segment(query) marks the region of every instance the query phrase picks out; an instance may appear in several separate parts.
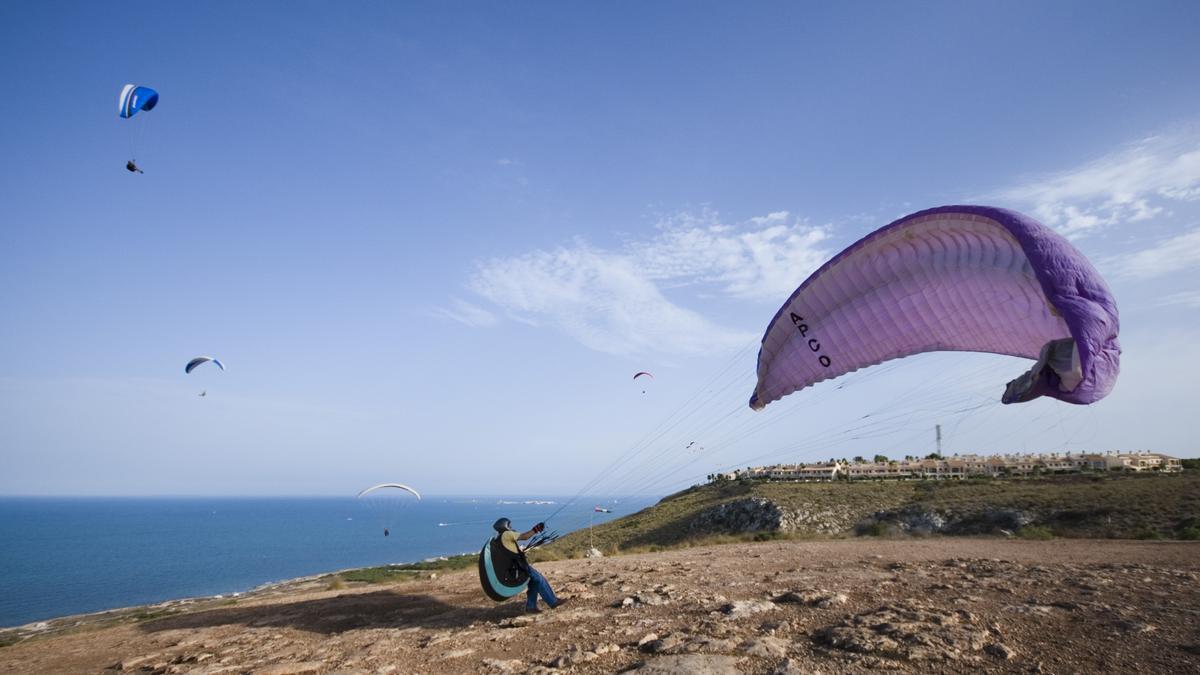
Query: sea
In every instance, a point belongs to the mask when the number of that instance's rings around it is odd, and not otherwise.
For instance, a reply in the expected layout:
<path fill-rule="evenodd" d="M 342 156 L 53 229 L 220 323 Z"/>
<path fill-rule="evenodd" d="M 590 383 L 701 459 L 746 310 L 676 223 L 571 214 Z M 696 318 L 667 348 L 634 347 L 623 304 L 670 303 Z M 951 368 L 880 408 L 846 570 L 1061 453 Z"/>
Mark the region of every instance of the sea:
<path fill-rule="evenodd" d="M 305 498 L 289 497 L 235 498 L 193 497 L 116 498 L 0 497 L 0 627 L 10 627 L 62 616 L 192 597 L 240 593 L 274 582 L 350 568 L 419 561 L 437 557 L 478 551 L 492 534 L 491 524 L 499 517 L 510 517 L 517 529 L 527 528 L 567 504 L 547 525 L 547 530 L 576 530 L 641 509 L 655 500 L 647 497 L 595 498 L 572 502 L 569 497 L 462 497 L 425 495 L 422 500 L 395 507 L 366 504 L 354 498 Z M 594 507 L 601 504 L 614 513 L 596 513 Z"/>

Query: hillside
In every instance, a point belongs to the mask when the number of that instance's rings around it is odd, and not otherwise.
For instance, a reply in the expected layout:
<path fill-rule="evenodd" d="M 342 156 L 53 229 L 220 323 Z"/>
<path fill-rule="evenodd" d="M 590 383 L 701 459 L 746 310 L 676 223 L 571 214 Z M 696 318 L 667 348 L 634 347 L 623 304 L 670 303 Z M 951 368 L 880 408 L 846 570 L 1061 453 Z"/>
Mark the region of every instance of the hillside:
<path fill-rule="evenodd" d="M 138 610 L 64 619 L 19 631 L 0 631 L 0 671 L 6 674 L 129 673 L 195 675 L 397 675 L 411 673 L 608 673 L 636 669 L 641 673 L 749 673 L 762 674 L 891 672 L 1192 673 L 1200 671 L 1200 543 L 1080 540 L 1029 541 L 988 538 L 934 537 L 761 542 L 538 564 L 568 604 L 536 615 L 522 614 L 520 600 L 497 604 L 484 597 L 472 568 L 379 583 L 351 582 L 331 577 L 304 580 L 240 598 L 172 602 Z"/>
<path fill-rule="evenodd" d="M 1200 472 L 1188 471 L 1173 475 L 1076 475 L 1014 480 L 918 481 L 807 483 L 744 481 L 709 484 L 668 496 L 652 507 L 565 537 L 547 553 L 568 556 L 580 555 L 594 541 L 595 547 L 608 552 L 647 550 L 717 540 L 724 536 L 820 536 L 912 534 L 1009 534 L 1037 538 L 1060 537 L 1170 539 L 1200 539 Z"/>

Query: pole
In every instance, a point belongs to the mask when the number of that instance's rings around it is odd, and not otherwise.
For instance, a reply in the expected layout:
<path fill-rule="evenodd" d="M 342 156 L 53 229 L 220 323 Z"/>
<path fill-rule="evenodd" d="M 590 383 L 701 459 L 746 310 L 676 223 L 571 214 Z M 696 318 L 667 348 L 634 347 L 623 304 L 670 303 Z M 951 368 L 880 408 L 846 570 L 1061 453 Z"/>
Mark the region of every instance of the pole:
<path fill-rule="evenodd" d="M 942 454 L 942 440 L 941 425 L 937 424 L 935 427 L 936 433 L 936 443 L 937 453 L 940 457 Z"/>

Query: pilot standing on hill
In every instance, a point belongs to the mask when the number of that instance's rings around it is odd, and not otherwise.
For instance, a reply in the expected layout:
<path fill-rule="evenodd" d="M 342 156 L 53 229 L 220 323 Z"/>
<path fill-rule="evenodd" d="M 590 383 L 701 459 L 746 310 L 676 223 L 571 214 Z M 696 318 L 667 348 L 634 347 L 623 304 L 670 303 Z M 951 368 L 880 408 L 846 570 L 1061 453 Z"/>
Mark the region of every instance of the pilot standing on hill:
<path fill-rule="evenodd" d="M 539 595 L 550 608 L 556 608 L 564 604 L 566 600 L 558 600 L 545 577 L 529 564 L 518 542 L 527 540 L 545 530 L 545 524 L 540 522 L 535 525 L 528 531 L 519 534 L 511 527 L 511 521 L 507 518 L 500 518 L 494 525 L 494 529 L 498 532 L 501 543 L 506 549 L 517 555 L 529 576 L 526 607 L 526 613 L 537 613 L 541 611 L 537 605 L 537 599 Z"/>

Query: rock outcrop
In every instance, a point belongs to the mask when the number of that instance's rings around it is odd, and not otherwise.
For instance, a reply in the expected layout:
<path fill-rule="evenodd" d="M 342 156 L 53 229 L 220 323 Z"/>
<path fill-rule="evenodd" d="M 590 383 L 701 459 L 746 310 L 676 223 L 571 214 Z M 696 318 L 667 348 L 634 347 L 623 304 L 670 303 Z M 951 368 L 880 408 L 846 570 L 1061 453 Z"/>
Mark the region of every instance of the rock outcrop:
<path fill-rule="evenodd" d="M 917 534 L 937 534 L 960 535 L 987 534 L 1016 531 L 1023 527 L 1041 522 L 1037 514 L 1017 509 L 993 509 L 973 510 L 935 509 L 918 506 L 910 506 L 899 509 L 877 512 L 857 523 L 853 530 L 858 534 L 881 534 L 889 532 Z"/>
<path fill-rule="evenodd" d="M 689 528 L 693 534 L 738 534 L 760 532 L 779 532 L 783 533 L 804 532 L 834 534 L 848 531 L 856 519 L 847 507 L 805 510 L 789 509 L 763 497 L 748 497 L 715 505 L 700 512 L 692 522 Z"/>

